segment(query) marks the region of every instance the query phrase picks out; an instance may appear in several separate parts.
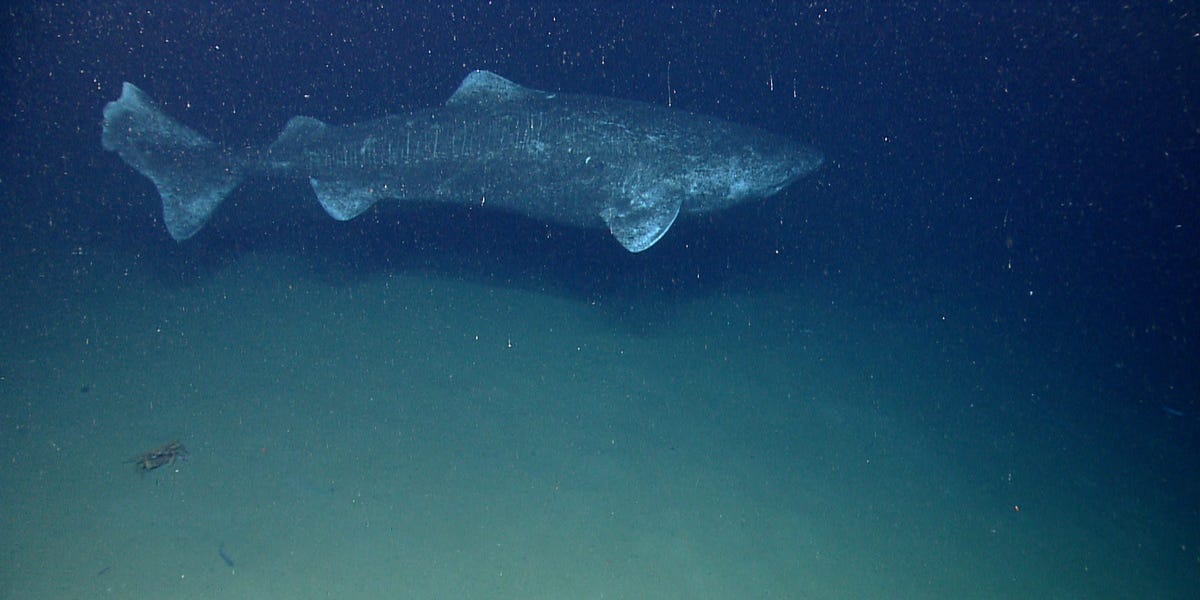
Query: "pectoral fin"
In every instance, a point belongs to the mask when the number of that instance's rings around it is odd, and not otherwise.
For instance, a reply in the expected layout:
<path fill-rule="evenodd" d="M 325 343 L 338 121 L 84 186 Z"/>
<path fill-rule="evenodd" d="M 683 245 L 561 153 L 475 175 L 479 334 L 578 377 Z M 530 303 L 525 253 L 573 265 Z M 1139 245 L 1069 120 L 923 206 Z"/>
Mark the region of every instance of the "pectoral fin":
<path fill-rule="evenodd" d="M 649 191 L 616 203 L 601 211 L 601 216 L 616 239 L 630 252 L 640 252 L 654 245 L 669 229 L 679 214 L 682 198 L 677 195 L 668 195 Z"/>
<path fill-rule="evenodd" d="M 310 183 L 321 205 L 329 215 L 338 220 L 344 221 L 352 219 L 368 209 L 380 198 L 371 188 L 360 185 L 349 184 L 337 181 L 320 181 L 314 178 L 310 178 Z"/>

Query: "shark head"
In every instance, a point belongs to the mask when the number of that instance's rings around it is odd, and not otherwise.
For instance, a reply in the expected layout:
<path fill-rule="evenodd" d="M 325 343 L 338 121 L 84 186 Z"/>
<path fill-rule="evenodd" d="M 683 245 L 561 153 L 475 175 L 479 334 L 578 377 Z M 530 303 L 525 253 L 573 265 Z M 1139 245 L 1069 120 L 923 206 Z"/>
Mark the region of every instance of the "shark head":
<path fill-rule="evenodd" d="M 704 212 L 726 208 L 745 201 L 768 197 L 778 193 L 802 177 L 820 167 L 824 161 L 823 153 L 787 139 L 758 133 L 752 142 L 747 137 L 731 136 L 724 139 L 735 141 L 716 152 L 711 152 L 689 166 L 681 178 L 687 185 L 683 209 L 688 212 Z M 740 139 L 745 143 L 736 143 Z"/>
<path fill-rule="evenodd" d="M 630 161 L 613 180 L 611 201 L 600 211 L 600 216 L 620 243 L 631 252 L 639 252 L 655 244 L 667 231 L 680 213 L 701 213 L 719 210 L 747 201 L 774 195 L 824 163 L 824 157 L 820 152 L 786 138 L 749 128 L 705 118 L 703 127 L 677 128 L 675 136 L 665 136 L 640 150 L 640 160 Z M 696 131 L 704 131 L 708 136 L 696 135 Z"/>

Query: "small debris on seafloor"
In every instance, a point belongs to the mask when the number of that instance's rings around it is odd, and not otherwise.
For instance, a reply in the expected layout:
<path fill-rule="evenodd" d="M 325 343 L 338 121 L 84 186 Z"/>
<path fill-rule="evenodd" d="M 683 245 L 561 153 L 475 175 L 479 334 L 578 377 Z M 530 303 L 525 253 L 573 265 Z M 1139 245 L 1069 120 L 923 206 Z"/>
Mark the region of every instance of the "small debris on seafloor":
<path fill-rule="evenodd" d="M 188 455 L 187 449 L 178 441 L 173 441 L 160 447 L 140 455 L 129 461 L 134 463 L 139 471 L 145 472 L 153 470 L 165 465 L 170 465 L 175 463 L 177 459 L 186 459 Z"/>

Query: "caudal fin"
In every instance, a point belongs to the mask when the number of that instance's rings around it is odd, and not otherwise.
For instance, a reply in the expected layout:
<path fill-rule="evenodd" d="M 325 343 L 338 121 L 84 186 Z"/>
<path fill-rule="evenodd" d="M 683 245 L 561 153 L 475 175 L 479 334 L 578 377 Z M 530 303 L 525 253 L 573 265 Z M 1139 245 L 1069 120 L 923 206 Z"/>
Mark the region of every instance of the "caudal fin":
<path fill-rule="evenodd" d="M 241 176 L 237 163 L 230 154 L 200 134 L 164 114 L 143 91 L 130 83 L 124 83 L 121 97 L 105 106 L 102 142 L 103 148 L 116 152 L 126 163 L 154 182 L 162 199 L 164 220 L 170 235 L 177 240 L 187 239 L 198 231 L 221 202 L 240 182 Z"/>

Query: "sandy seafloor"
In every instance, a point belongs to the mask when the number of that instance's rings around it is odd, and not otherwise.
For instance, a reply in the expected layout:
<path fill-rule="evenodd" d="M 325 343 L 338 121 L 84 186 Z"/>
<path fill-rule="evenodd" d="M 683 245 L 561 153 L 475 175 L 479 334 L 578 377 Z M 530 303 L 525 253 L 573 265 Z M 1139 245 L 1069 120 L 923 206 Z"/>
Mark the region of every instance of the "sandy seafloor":
<path fill-rule="evenodd" d="M 335 282 L 312 276 L 300 257 L 253 251 L 193 282 L 166 284 L 132 255 L 64 254 L 9 263 L 1 363 L 0 598 L 1097 598 L 1189 597 L 1199 579 L 1193 507 L 1171 490 L 1172 430 L 1195 425 L 1150 403 L 1108 413 L 1089 365 L 1059 364 L 1032 339 L 1013 338 L 983 316 L 896 315 L 846 303 L 824 289 L 717 293 L 657 306 L 627 307 L 554 293 L 409 271 Z M 141 475 L 125 460 L 175 438 L 190 448 L 190 460 Z M 1122 434 L 1119 424 L 1133 419 L 1162 435 Z"/>

